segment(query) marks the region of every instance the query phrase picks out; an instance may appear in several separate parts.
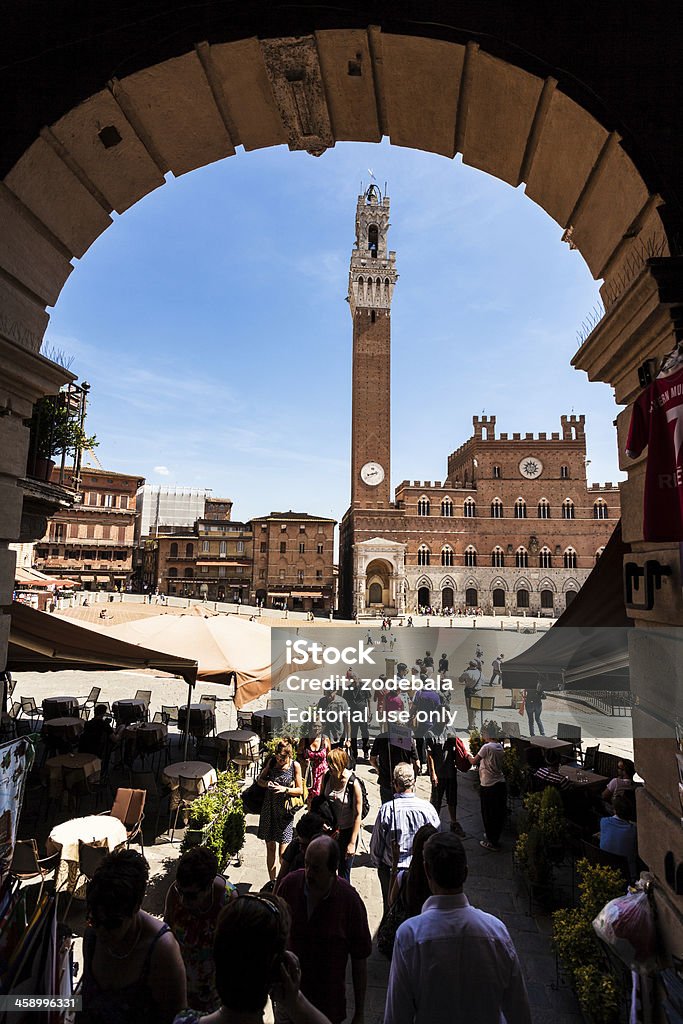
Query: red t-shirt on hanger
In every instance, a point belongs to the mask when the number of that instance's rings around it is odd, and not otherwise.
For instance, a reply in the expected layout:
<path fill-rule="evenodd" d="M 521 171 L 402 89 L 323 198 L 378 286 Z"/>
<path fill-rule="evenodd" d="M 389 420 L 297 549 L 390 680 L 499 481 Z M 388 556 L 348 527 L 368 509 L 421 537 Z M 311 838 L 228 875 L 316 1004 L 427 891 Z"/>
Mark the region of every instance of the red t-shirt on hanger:
<path fill-rule="evenodd" d="M 647 541 L 661 541 L 666 542 L 683 540 L 683 366 L 678 366 L 671 374 L 660 376 L 642 392 L 634 404 L 625 451 L 630 457 L 637 457 L 647 445 L 648 451 L 644 495 L 643 539 Z"/>

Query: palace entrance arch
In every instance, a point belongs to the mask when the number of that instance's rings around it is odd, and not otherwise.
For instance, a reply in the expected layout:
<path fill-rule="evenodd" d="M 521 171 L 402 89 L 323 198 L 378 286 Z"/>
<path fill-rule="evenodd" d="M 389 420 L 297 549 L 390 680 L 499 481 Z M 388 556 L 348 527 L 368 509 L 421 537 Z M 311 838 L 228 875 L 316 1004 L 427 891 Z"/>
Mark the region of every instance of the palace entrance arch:
<path fill-rule="evenodd" d="M 40 536 L 51 502 L 26 483 L 27 421 L 37 397 L 55 392 L 68 374 L 38 354 L 51 307 L 73 267 L 116 214 L 123 213 L 172 174 L 179 175 L 244 149 L 282 144 L 317 155 L 340 140 L 376 141 L 387 135 L 393 143 L 454 157 L 519 187 L 563 227 L 565 241 L 578 248 L 601 288 L 605 314 L 587 326 L 573 365 L 614 387 L 617 401 L 629 404 L 639 391 L 638 366 L 672 348 L 683 321 L 683 267 L 676 240 L 683 236 L 683 207 L 679 179 L 683 145 L 675 129 L 681 105 L 679 63 L 681 26 L 663 18 L 657 24 L 643 7 L 631 20 L 616 17 L 621 5 L 585 5 L 585 19 L 560 10 L 540 25 L 535 15 L 499 0 L 467 10 L 467 30 L 457 23 L 462 7 L 434 2 L 407 3 L 399 14 L 375 3 L 371 21 L 353 8 L 332 12 L 313 3 L 210 5 L 179 9 L 151 0 L 142 19 L 118 26 L 115 5 L 103 2 L 84 25 L 60 2 L 16 17 L 5 33 L 6 60 L 2 63 L 3 129 L 0 147 L 0 376 L 0 664 L 4 664 L 14 566 L 7 542 Z M 680 931 L 683 909 L 663 870 L 666 854 L 681 848 L 671 776 L 656 769 L 652 745 L 636 743 L 637 765 L 648 782 L 639 805 L 640 853 L 657 877 L 662 928 Z M 683 720 L 680 685 L 672 708 L 648 669 L 646 627 L 632 644 L 633 684 L 641 704 L 636 727 L 646 737 L 660 734 L 655 721 Z M 622 493 L 624 539 L 636 547 L 630 559 L 641 569 L 652 555 L 642 538 L 642 493 L 645 461 L 632 462 Z M 634 610 L 642 625 L 681 625 L 680 604 L 660 594 L 647 615 Z M 681 579 L 678 545 L 659 545 L 655 557 Z M 397 605 L 403 597 L 398 552 L 390 582 Z M 622 442 L 629 409 L 618 422 Z M 673 724 L 665 740 L 674 745 Z"/>

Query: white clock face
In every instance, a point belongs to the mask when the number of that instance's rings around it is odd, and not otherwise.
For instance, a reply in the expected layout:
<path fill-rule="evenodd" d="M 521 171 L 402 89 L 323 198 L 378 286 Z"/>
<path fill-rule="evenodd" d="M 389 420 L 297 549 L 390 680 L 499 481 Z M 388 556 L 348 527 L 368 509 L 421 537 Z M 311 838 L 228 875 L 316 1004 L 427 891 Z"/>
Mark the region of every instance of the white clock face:
<path fill-rule="evenodd" d="M 531 456 L 523 458 L 519 465 L 519 471 L 522 476 L 527 479 L 535 479 L 539 477 L 543 470 L 543 463 L 536 457 Z"/>
<path fill-rule="evenodd" d="M 368 486 L 377 486 L 384 480 L 385 474 L 383 467 L 377 462 L 371 461 L 363 465 L 360 471 L 361 480 Z"/>

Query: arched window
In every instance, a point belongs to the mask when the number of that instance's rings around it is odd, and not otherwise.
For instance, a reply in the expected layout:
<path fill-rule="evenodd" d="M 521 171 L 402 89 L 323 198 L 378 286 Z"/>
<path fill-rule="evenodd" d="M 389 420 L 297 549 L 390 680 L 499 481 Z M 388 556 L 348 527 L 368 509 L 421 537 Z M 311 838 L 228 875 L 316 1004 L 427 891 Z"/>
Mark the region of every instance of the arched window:
<path fill-rule="evenodd" d="M 502 474 L 500 465 L 494 465 L 493 468 L 492 475 L 494 479 L 501 479 Z"/>
<path fill-rule="evenodd" d="M 382 585 L 378 582 L 374 582 L 370 585 L 369 592 L 369 603 L 373 605 L 375 604 L 382 605 Z"/>
<path fill-rule="evenodd" d="M 548 546 L 541 549 L 539 556 L 539 567 L 547 569 L 552 568 L 552 554 Z"/>
<path fill-rule="evenodd" d="M 418 559 L 418 565 L 425 566 L 430 564 L 430 550 L 426 544 L 422 544 L 418 549 L 417 555 Z"/>
<path fill-rule="evenodd" d="M 453 517 L 453 503 L 451 499 L 447 497 L 442 500 L 441 505 L 441 515 L 445 517 Z"/>
<path fill-rule="evenodd" d="M 522 519 L 526 518 L 527 511 L 526 504 L 525 500 L 520 496 L 515 503 L 514 510 L 514 514 L 515 518 Z"/>
<path fill-rule="evenodd" d="M 569 607 L 572 602 L 573 602 L 577 595 L 577 591 L 573 590 L 568 590 L 565 595 L 565 606 Z"/>
<path fill-rule="evenodd" d="M 595 553 L 595 562 L 597 563 L 602 555 L 604 551 L 604 546 L 601 546 Z"/>
<path fill-rule="evenodd" d="M 418 500 L 417 511 L 419 516 L 430 516 L 430 503 L 429 499 L 425 495 Z"/>
<path fill-rule="evenodd" d="M 193 543 L 187 543 L 186 545 L 186 549 L 185 553 L 186 557 L 193 557 L 194 547 Z"/>
<path fill-rule="evenodd" d="M 178 545 L 176 542 L 172 542 L 170 546 L 170 558 L 178 558 Z"/>
<path fill-rule="evenodd" d="M 593 515 L 595 519 L 604 519 L 608 518 L 608 507 L 603 499 L 599 499 L 594 503 L 593 510 Z"/>
<path fill-rule="evenodd" d="M 566 464 L 560 467 L 560 479 L 569 479 L 569 468 Z"/>
<path fill-rule="evenodd" d="M 441 555 L 441 562 L 442 566 L 452 567 L 454 563 L 454 555 L 453 550 L 448 544 L 442 548 Z"/>
<path fill-rule="evenodd" d="M 467 607 L 474 608 L 478 607 L 478 592 L 476 588 L 470 587 L 466 589 L 465 596 L 465 602 Z"/>
<path fill-rule="evenodd" d="M 371 224 L 368 229 L 368 248 L 373 258 L 377 256 L 378 246 L 378 225 Z"/>
<path fill-rule="evenodd" d="M 516 592 L 516 603 L 518 608 L 523 609 L 529 609 L 529 591 L 525 589 L 521 589 Z"/>
<path fill-rule="evenodd" d="M 577 569 L 577 556 L 576 552 L 572 547 L 568 547 L 564 552 L 563 558 L 564 568 L 567 569 Z"/>
<path fill-rule="evenodd" d="M 476 567 L 477 563 L 477 552 L 473 545 L 469 545 L 466 549 L 464 553 L 464 562 L 465 566 L 472 567 Z"/>
<path fill-rule="evenodd" d="M 491 504 L 491 514 L 492 518 L 503 518 L 503 503 L 499 498 L 495 498 Z"/>
<path fill-rule="evenodd" d="M 505 591 L 501 588 L 497 588 L 493 590 L 492 598 L 493 606 L 495 608 L 505 608 Z"/>
<path fill-rule="evenodd" d="M 171 578 L 176 578 L 178 575 L 178 571 L 177 567 L 171 567 L 168 571 L 168 576 Z"/>
<path fill-rule="evenodd" d="M 469 497 L 464 501 L 463 511 L 465 517 L 476 517 L 476 505 L 474 499 Z"/>
<path fill-rule="evenodd" d="M 184 577 L 187 578 L 192 578 L 193 576 L 193 571 L 192 567 L 189 567 L 184 570 Z"/>
<path fill-rule="evenodd" d="M 545 498 L 541 498 L 538 504 L 538 518 L 543 519 L 550 519 L 550 506 L 548 500 Z"/>
<path fill-rule="evenodd" d="M 541 608 L 546 610 L 554 608 L 554 592 L 548 589 L 541 590 L 540 601 Z"/>
<path fill-rule="evenodd" d="M 517 550 L 515 556 L 515 564 L 517 568 L 528 568 L 528 553 L 525 548 L 520 546 Z"/>
<path fill-rule="evenodd" d="M 503 550 L 500 546 L 496 546 L 493 550 L 491 554 L 491 565 L 494 567 L 504 567 L 505 562 L 505 558 Z"/>
<path fill-rule="evenodd" d="M 563 502 L 562 509 L 562 517 L 565 519 L 575 519 L 575 509 L 573 501 L 569 497 Z"/>

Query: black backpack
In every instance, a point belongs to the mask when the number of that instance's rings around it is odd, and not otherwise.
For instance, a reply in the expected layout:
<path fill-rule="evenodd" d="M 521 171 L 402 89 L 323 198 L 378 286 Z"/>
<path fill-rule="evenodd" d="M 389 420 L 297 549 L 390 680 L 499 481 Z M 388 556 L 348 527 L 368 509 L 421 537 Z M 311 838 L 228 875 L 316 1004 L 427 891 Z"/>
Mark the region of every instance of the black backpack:
<path fill-rule="evenodd" d="M 329 800 L 325 791 L 327 784 L 326 780 L 321 794 L 312 801 L 311 809 L 327 820 L 330 816 L 336 821 L 335 804 Z M 370 805 L 366 787 L 364 781 L 352 772 L 349 778 L 349 782 L 347 786 L 347 794 L 351 800 L 353 799 L 354 787 L 353 782 L 358 781 L 361 791 L 362 798 L 361 815 L 361 819 L 365 819 L 368 815 L 370 811 Z"/>
<path fill-rule="evenodd" d="M 361 818 L 365 819 L 368 815 L 370 811 L 370 804 L 365 784 L 363 780 L 354 773 L 352 773 L 349 779 L 349 783 L 351 784 L 351 793 L 353 793 L 353 783 L 357 781 L 361 789 L 362 799 Z"/>

